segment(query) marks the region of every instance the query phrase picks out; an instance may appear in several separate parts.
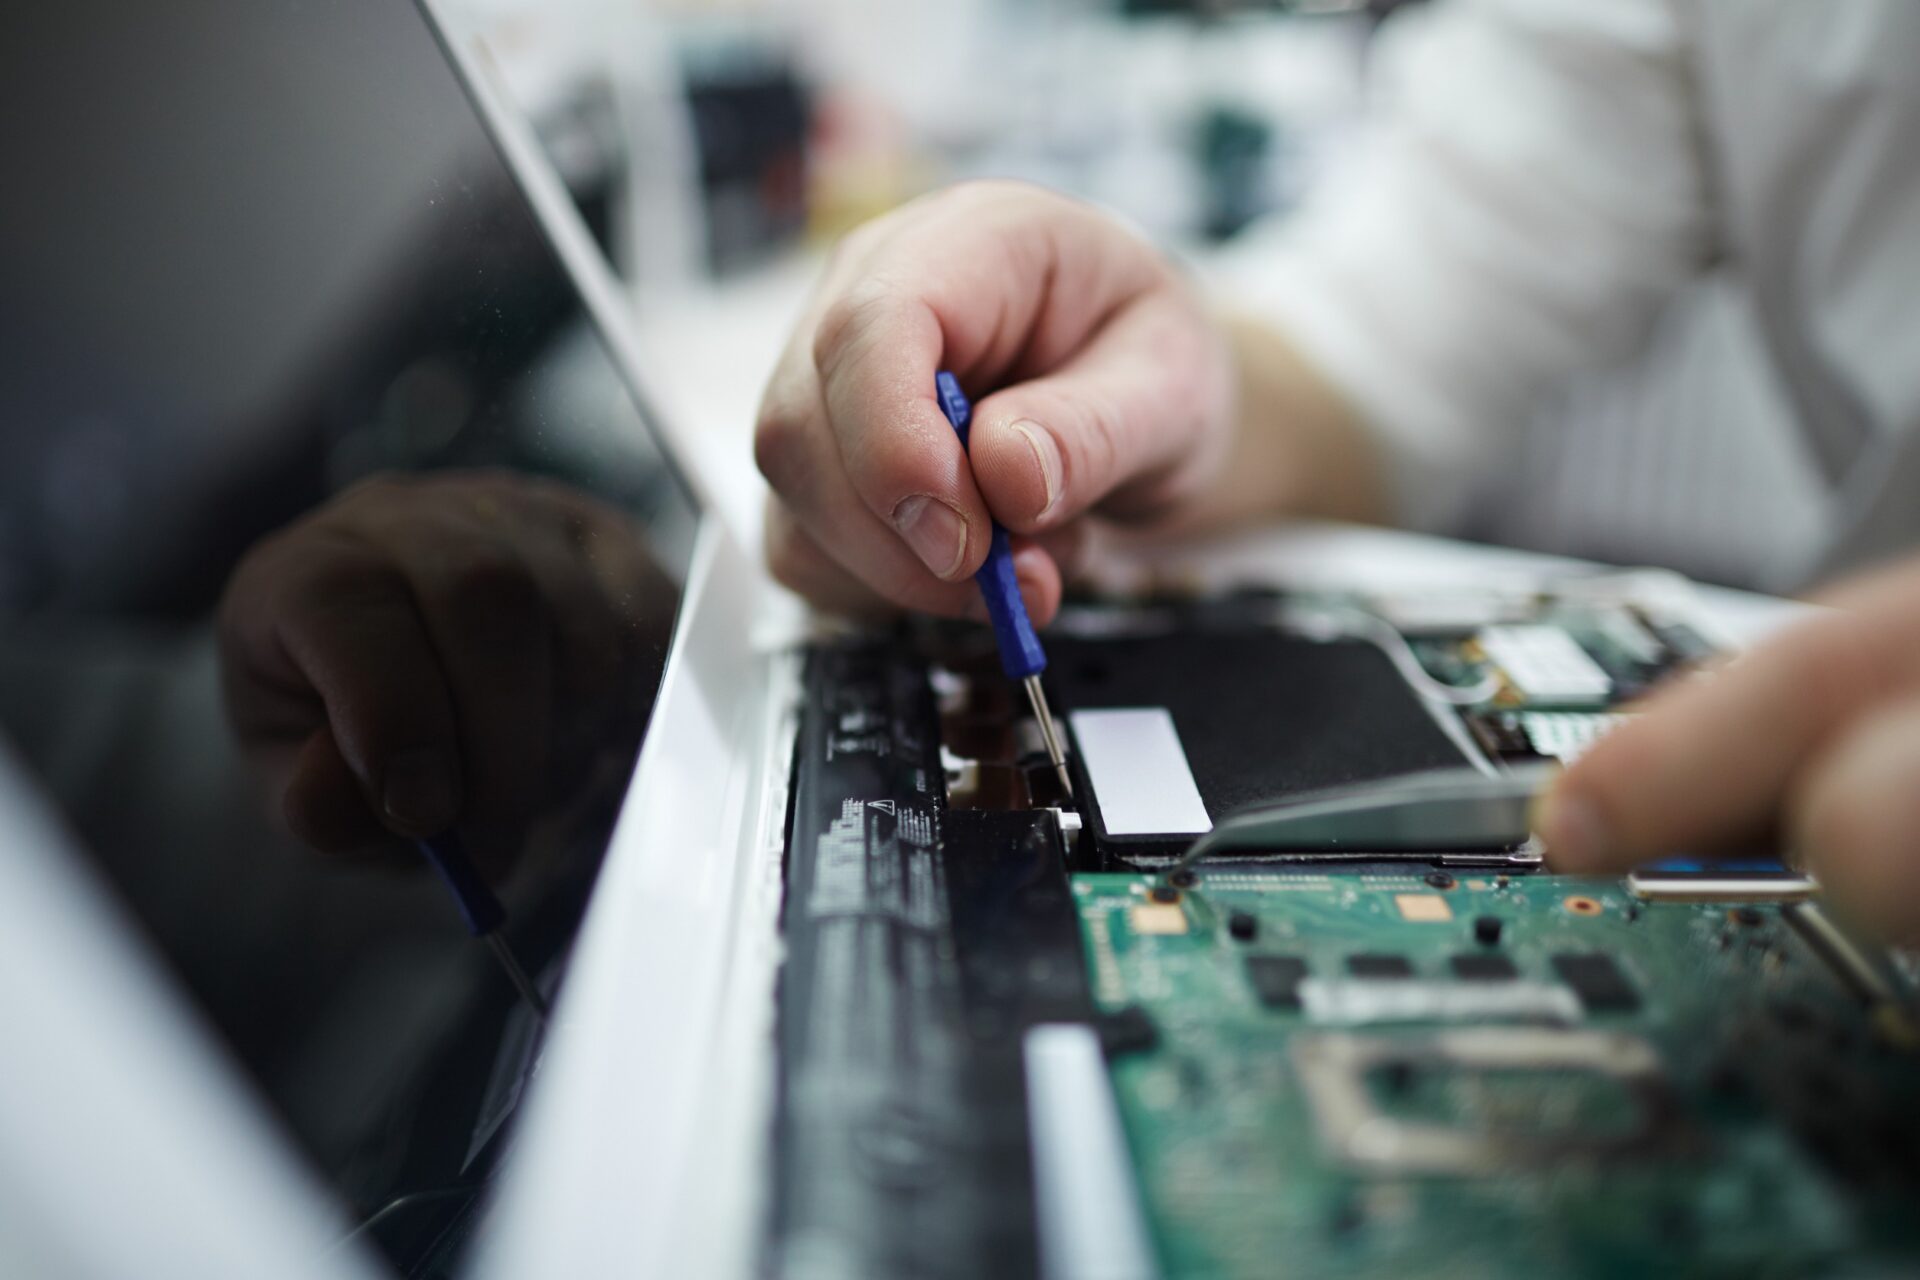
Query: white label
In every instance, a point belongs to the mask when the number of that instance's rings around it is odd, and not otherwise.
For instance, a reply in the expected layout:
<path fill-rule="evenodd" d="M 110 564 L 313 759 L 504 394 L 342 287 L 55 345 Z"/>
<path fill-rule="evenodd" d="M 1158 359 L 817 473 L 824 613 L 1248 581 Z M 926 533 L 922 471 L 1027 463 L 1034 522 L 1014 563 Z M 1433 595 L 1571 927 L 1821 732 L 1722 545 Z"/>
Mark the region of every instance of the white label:
<path fill-rule="evenodd" d="M 1104 829 L 1111 836 L 1154 835 L 1197 835 L 1210 831 L 1212 826 L 1170 713 L 1164 707 L 1079 710 L 1069 716 L 1077 751 L 1090 781 Z"/>

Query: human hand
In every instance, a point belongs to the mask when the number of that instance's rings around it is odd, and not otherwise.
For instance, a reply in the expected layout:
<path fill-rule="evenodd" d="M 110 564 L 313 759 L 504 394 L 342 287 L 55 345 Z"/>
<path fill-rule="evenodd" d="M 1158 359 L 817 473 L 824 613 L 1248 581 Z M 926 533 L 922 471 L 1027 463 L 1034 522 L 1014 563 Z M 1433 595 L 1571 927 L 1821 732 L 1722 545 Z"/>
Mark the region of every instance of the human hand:
<path fill-rule="evenodd" d="M 1088 513 L 1139 522 L 1173 517 L 1220 473 L 1230 450 L 1234 394 L 1229 342 L 1188 281 L 1153 248 L 1090 206 L 1034 187 L 993 181 L 959 186 L 911 203 L 854 231 L 839 248 L 767 386 L 756 430 L 755 458 L 774 489 L 767 520 L 767 553 L 775 577 L 822 608 L 858 614 L 898 606 L 952 616 L 978 613 L 979 595 L 968 581 L 988 553 L 991 516 L 1012 532 L 1016 569 L 1030 614 L 1043 626 L 1059 607 L 1063 568 L 1082 543 Z M 969 456 L 936 405 L 933 377 L 944 367 L 976 398 Z"/>
<path fill-rule="evenodd" d="M 1846 585 L 1823 600 L 1835 611 L 1802 622 L 1703 678 L 1678 681 L 1649 698 L 1637 717 L 1607 735 L 1562 776 L 1542 804 L 1535 826 L 1557 871 L 1612 873 L 1657 857 L 1778 840 L 1852 918 L 1893 937 L 1920 937 L 1920 559 L 1911 559 Z"/>
<path fill-rule="evenodd" d="M 636 743 L 678 595 L 647 556 L 637 530 L 623 513 L 554 483 L 507 474 L 474 472 L 427 477 L 376 477 L 252 548 L 229 581 L 218 616 L 222 674 L 230 717 L 248 754 L 264 765 L 294 834 L 324 852 L 348 852 L 458 829 L 477 860 L 496 872 L 516 848 L 530 818 L 583 778 L 591 758 L 611 745 L 629 752 Z"/>

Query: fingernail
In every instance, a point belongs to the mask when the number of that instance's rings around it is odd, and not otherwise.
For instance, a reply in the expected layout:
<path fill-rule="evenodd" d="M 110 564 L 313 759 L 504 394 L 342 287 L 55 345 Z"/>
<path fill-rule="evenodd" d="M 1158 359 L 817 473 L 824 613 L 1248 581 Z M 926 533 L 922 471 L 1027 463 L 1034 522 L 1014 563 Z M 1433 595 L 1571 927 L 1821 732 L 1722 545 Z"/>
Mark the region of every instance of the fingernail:
<path fill-rule="evenodd" d="M 424 835 L 436 834 L 450 826 L 458 813 L 458 789 L 452 765 L 443 752 L 431 747 L 398 753 L 389 763 L 385 772 L 382 800 L 387 816 L 414 832 Z"/>
<path fill-rule="evenodd" d="M 950 579 L 963 563 L 966 551 L 967 530 L 965 518 L 956 509 L 944 502 L 924 495 L 917 495 L 904 500 L 894 509 L 893 520 L 896 529 L 931 572 L 943 579 Z"/>
<path fill-rule="evenodd" d="M 1038 423 L 1022 419 L 1012 424 L 1012 429 L 1022 435 L 1033 453 L 1043 481 L 1044 503 L 1036 518 L 1042 520 L 1051 514 L 1057 504 L 1061 489 L 1059 452 L 1051 436 Z"/>
<path fill-rule="evenodd" d="M 1548 862 L 1556 870 L 1577 872 L 1584 869 L 1604 867 L 1610 862 L 1613 844 L 1612 832 L 1599 808 L 1581 796 L 1563 794 L 1557 790 L 1544 797 L 1535 810 L 1532 828 L 1544 844 Z"/>

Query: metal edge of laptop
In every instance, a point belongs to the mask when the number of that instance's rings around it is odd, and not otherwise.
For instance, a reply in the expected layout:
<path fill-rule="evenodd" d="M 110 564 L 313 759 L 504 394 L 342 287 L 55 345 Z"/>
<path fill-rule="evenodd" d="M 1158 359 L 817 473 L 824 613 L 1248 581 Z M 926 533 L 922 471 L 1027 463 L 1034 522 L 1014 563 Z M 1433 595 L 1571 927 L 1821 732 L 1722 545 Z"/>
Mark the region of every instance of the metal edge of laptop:
<path fill-rule="evenodd" d="M 518 1279 L 531 1275 L 728 1276 L 750 1274 L 758 1254 L 773 1073 L 771 1034 L 787 768 L 799 675 L 792 651 L 804 614 L 777 591 L 721 520 L 714 486 L 693 469 L 700 455 L 681 432 L 694 426 L 663 421 L 650 407 L 620 289 L 524 117 L 511 106 L 490 62 L 430 0 L 418 3 L 662 444 L 691 487 L 702 513 L 696 551 L 653 717 L 571 960 L 545 1051 L 473 1261 L 475 1275 Z"/>

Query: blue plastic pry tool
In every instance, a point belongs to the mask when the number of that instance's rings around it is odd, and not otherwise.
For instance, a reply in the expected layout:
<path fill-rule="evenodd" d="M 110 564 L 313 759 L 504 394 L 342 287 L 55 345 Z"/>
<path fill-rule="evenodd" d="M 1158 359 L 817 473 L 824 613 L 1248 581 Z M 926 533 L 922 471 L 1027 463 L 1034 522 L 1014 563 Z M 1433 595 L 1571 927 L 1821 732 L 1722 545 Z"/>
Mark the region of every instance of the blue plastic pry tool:
<path fill-rule="evenodd" d="M 997 521 L 992 523 L 989 555 L 975 575 L 994 631 L 1004 671 L 1009 678 L 1024 685 L 1047 753 L 1066 797 L 1073 795 L 1060 735 L 1046 699 L 1040 678 L 1047 665 L 1046 655 L 1030 619 L 1020 591 L 1007 532 Z M 971 405 L 954 375 L 943 370 L 936 374 L 936 397 L 941 409 L 959 437 L 963 450 L 970 449 Z"/>
<path fill-rule="evenodd" d="M 456 834 L 450 831 L 416 842 L 423 855 L 436 870 L 452 894 L 470 933 L 486 941 L 515 990 L 544 1025 L 548 1015 L 548 1003 L 533 983 L 500 930 L 507 917 L 503 905 L 474 868 Z"/>

